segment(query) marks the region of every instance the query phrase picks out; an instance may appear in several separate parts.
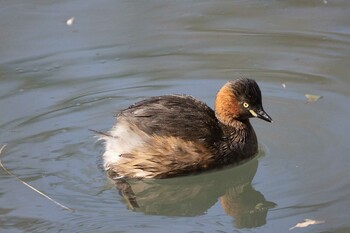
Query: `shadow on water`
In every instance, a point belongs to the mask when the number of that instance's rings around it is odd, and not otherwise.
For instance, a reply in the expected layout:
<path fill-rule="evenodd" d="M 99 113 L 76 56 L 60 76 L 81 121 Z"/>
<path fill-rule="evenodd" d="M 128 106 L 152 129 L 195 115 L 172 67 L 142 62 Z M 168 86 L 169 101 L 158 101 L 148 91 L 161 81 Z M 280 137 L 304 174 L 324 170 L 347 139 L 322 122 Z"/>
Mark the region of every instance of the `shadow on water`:
<path fill-rule="evenodd" d="M 234 218 L 234 225 L 238 228 L 249 228 L 261 226 L 266 224 L 266 218 L 268 210 L 276 206 L 276 204 L 266 200 L 263 194 L 253 188 L 252 182 L 258 167 L 258 160 L 254 159 L 246 164 L 232 168 L 200 175 L 160 180 L 116 181 L 116 186 L 125 203 L 129 209 L 138 212 L 142 212 L 148 215 L 179 216 L 195 216 L 203 214 L 219 200 L 223 209 L 226 213 Z"/>

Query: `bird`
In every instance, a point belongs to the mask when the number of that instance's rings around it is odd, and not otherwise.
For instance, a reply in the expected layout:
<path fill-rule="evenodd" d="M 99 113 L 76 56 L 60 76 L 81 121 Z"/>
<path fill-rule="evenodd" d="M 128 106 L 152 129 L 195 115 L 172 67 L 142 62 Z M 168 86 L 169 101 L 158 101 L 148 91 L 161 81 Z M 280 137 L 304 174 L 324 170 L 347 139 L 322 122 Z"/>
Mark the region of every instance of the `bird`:
<path fill-rule="evenodd" d="M 228 165 L 239 164 L 254 158 L 258 151 L 258 144 L 257 137 L 249 119 L 258 118 L 271 123 L 272 119 L 265 111 L 262 104 L 261 90 L 255 80 L 247 78 L 240 78 L 226 82 L 216 94 L 214 110 L 205 103 L 190 95 L 182 94 L 173 94 L 151 97 L 133 104 L 117 113 L 115 123 L 108 132 L 100 133 L 99 139 L 104 140 L 105 150 L 103 154 L 103 167 L 109 177 L 114 180 L 123 179 L 161 179 L 187 175 L 206 171 L 212 169 L 218 169 Z"/>

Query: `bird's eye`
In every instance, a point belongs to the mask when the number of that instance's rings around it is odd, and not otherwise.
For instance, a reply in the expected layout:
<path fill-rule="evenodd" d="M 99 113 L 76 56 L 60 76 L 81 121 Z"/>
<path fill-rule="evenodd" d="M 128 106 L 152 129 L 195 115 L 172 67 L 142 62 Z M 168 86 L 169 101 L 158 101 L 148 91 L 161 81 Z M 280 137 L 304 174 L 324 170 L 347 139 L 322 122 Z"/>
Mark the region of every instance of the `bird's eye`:
<path fill-rule="evenodd" d="M 249 106 L 249 104 L 245 102 L 243 103 L 243 107 L 248 108 Z"/>

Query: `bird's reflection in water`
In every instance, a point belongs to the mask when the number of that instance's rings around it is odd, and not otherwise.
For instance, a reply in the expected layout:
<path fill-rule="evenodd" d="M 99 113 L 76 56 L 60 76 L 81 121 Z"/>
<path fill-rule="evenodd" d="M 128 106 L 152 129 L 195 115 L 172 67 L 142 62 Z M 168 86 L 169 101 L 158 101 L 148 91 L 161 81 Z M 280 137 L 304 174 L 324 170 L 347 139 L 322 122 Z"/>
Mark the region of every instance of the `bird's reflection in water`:
<path fill-rule="evenodd" d="M 179 216 L 194 216 L 203 214 L 219 200 L 226 213 L 234 218 L 234 225 L 238 228 L 249 228 L 261 226 L 265 224 L 268 210 L 276 206 L 275 203 L 267 201 L 261 193 L 253 188 L 251 184 L 258 167 L 258 160 L 254 159 L 251 161 L 239 166 L 199 175 L 176 178 L 156 180 L 148 180 L 116 181 L 117 188 L 130 209 L 152 215 Z"/>

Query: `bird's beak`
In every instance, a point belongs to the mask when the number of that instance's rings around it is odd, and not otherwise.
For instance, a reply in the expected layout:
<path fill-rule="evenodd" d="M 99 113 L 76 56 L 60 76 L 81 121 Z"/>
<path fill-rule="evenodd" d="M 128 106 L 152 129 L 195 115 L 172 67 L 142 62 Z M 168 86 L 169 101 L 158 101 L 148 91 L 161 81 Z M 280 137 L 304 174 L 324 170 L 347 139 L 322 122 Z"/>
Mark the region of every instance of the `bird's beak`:
<path fill-rule="evenodd" d="M 271 117 L 262 109 L 264 108 L 260 108 L 256 110 L 249 110 L 251 114 L 255 117 L 259 118 L 268 122 L 273 122 Z"/>

